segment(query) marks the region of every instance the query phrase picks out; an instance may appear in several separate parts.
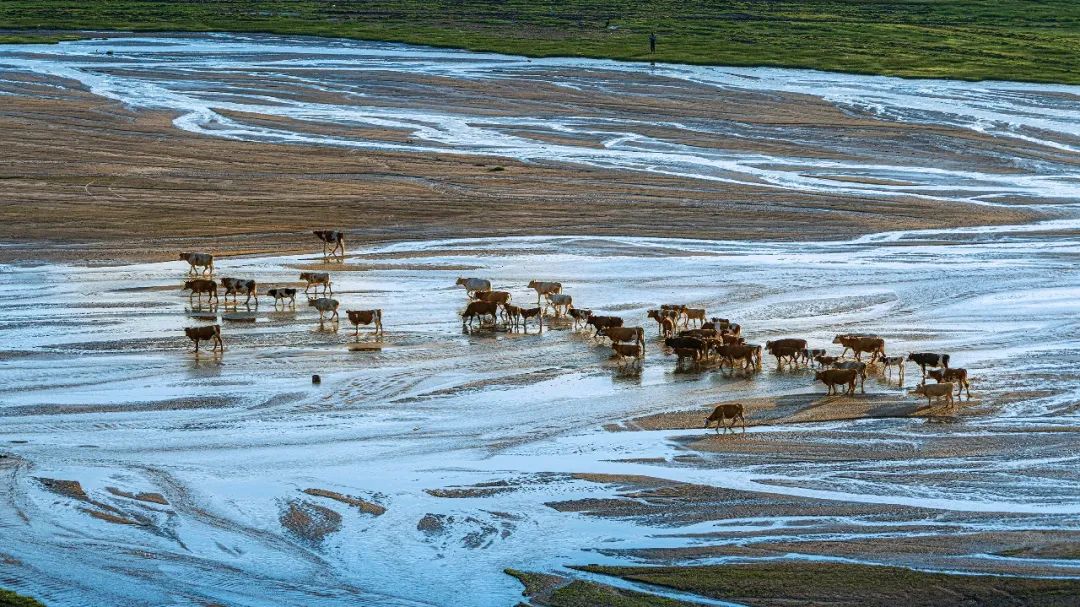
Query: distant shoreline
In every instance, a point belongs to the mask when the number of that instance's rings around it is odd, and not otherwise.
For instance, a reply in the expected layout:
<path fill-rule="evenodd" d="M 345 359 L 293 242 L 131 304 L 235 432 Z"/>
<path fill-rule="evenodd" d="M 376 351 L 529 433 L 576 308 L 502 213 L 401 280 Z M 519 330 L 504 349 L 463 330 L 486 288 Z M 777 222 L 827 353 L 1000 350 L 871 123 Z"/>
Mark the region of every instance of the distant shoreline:
<path fill-rule="evenodd" d="M 182 33 L 223 33 L 309 36 L 412 44 L 541 58 L 562 57 L 699 65 L 809 69 L 852 74 L 972 81 L 996 80 L 1080 85 L 1080 5 L 1066 0 L 1049 0 L 1036 4 L 1019 0 L 1001 0 L 988 6 L 964 2 L 870 1 L 855 4 L 834 0 L 806 0 L 796 3 L 730 4 L 691 0 L 670 6 L 634 0 L 613 5 L 595 0 L 548 4 L 480 0 L 466 4 L 394 0 L 372 0 L 362 3 L 290 3 L 247 0 L 173 3 L 162 0 L 11 0 L 0 4 L 0 43 L 58 42 L 84 36 L 83 32 L 129 34 Z M 656 52 L 649 51 L 649 35 L 657 34 Z"/>

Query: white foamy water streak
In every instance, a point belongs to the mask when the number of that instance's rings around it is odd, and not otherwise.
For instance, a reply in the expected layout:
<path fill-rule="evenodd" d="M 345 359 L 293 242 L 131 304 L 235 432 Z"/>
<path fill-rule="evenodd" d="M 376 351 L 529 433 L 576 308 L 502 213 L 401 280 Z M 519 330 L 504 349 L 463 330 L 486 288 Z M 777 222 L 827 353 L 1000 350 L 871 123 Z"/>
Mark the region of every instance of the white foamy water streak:
<path fill-rule="evenodd" d="M 1048 207 L 1075 204 L 1080 178 L 1074 162 L 1080 143 L 1080 87 L 992 82 L 923 81 L 779 69 L 658 65 L 575 59 L 536 59 L 390 44 L 265 36 L 216 35 L 173 38 L 129 38 L 0 48 L 0 68 L 78 81 L 96 94 L 136 107 L 177 111 L 176 127 L 201 134 L 244 140 L 341 146 L 346 148 L 498 156 L 529 162 L 559 162 L 817 193 L 879 197 L 912 196 L 988 205 L 1010 204 L 1019 199 Z M 999 139 L 977 155 L 956 155 L 956 150 L 971 145 L 955 133 L 941 133 L 892 143 L 828 133 L 827 127 L 789 121 L 779 124 L 746 122 L 725 117 L 658 115 L 662 110 L 634 107 L 635 100 L 734 95 L 808 95 L 855 115 L 890 122 L 950 127 Z M 515 85 L 557 87 L 548 103 L 526 102 L 512 95 Z M 799 151 L 791 154 L 750 153 L 735 143 L 758 140 L 780 143 Z M 349 131 L 326 133 L 325 125 L 384 129 L 405 135 L 405 141 Z M 502 88 L 470 96 L 470 83 L 498 83 Z M 633 110 L 617 115 L 609 109 L 613 97 Z M 253 115 L 288 119 L 270 126 Z M 712 141 L 707 147 L 685 142 L 702 137 Z"/>

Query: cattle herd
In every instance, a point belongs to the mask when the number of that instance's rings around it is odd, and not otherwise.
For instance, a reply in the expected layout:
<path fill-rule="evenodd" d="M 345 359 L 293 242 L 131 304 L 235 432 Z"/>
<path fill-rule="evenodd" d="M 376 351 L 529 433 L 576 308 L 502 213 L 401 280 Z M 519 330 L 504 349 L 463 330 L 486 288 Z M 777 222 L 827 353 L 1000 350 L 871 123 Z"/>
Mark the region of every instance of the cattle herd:
<path fill-rule="evenodd" d="M 828 395 L 854 395 L 857 387 L 865 394 L 865 380 L 869 372 L 878 371 L 891 380 L 894 370 L 902 386 L 906 362 L 913 362 L 920 368 L 922 380 L 913 392 L 927 397 L 929 406 L 936 398 L 954 407 L 954 398 L 965 391 L 971 399 L 967 369 L 949 367 L 950 355 L 924 352 L 898 356 L 887 356 L 885 338 L 868 334 L 839 334 L 831 342 L 843 349 L 833 356 L 824 348 L 810 348 L 807 339 L 788 338 L 766 341 L 764 345 L 746 342 L 742 325 L 725 318 L 708 315 L 706 309 L 680 304 L 665 304 L 647 311 L 647 319 L 656 324 L 661 352 L 675 357 L 677 368 L 729 370 L 749 373 L 760 372 L 764 355 L 775 357 L 777 369 L 805 367 L 815 369 L 814 381 L 824 383 Z M 621 316 L 593 314 L 593 310 L 575 307 L 572 296 L 563 292 L 562 283 L 533 281 L 527 284 L 536 294 L 536 306 L 524 307 L 513 305 L 511 292 L 492 289 L 491 281 L 479 278 L 458 278 L 456 285 L 464 287 L 468 301 L 460 315 L 464 331 L 497 330 L 528 332 L 530 323 L 543 332 L 545 315 L 576 330 L 589 331 L 592 339 L 608 342 L 621 370 L 639 369 L 646 353 L 646 329 L 642 326 L 628 326 Z M 256 280 L 226 277 L 214 280 L 214 257 L 209 253 L 187 252 L 179 256 L 190 265 L 184 289 L 190 291 L 189 299 L 206 297 L 208 303 L 217 303 L 220 290 L 237 306 L 239 294 L 245 296 L 245 305 L 259 304 Z M 339 301 L 333 298 L 332 281 L 328 272 L 301 272 L 299 276 L 310 306 L 319 312 L 320 322 L 339 322 Z M 382 309 L 345 311 L 358 339 L 360 326 L 372 327 L 374 337 L 383 336 Z M 705 421 L 726 430 L 743 420 L 743 405 L 720 405 Z M 323 257 L 344 257 L 344 234 L 337 231 L 322 230 L 313 232 L 323 243 Z M 200 341 L 213 340 L 213 350 L 223 349 L 220 325 L 185 328 L 198 353 Z M 264 293 L 273 299 L 275 307 L 295 306 L 298 288 L 270 288 Z M 928 376 L 938 383 L 927 385 Z"/>

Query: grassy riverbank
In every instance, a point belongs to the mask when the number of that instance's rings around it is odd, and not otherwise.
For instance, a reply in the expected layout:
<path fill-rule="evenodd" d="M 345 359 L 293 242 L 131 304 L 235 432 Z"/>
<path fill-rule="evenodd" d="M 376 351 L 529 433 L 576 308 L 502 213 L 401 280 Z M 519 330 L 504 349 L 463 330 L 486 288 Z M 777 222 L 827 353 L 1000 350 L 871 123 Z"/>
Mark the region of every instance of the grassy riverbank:
<path fill-rule="evenodd" d="M 1080 83 L 1080 4 L 1071 0 L 850 0 L 745 1 L 671 0 L 574 0 L 539 2 L 528 0 L 326 0 L 107 0 L 8 0 L 0 4 L 0 29 L 179 31 L 229 31 L 330 36 L 426 44 L 539 56 L 577 56 L 730 65 L 767 65 L 918 77 L 939 77 Z M 657 53 L 648 54 L 648 34 L 655 31 L 659 38 Z"/>

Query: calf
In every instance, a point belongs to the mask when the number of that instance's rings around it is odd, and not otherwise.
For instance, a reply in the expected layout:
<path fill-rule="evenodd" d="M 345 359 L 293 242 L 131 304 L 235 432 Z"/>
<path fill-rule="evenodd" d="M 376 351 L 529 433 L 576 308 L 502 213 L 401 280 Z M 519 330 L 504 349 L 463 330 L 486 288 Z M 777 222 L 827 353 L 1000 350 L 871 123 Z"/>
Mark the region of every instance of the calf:
<path fill-rule="evenodd" d="M 324 258 L 328 256 L 327 251 L 327 245 L 332 244 L 333 248 L 330 251 L 330 256 L 334 256 L 340 248 L 340 256 L 343 258 L 345 254 L 344 243 L 344 232 L 333 230 L 314 230 L 313 234 L 323 242 L 323 254 Z"/>
<path fill-rule="evenodd" d="M 952 383 L 956 385 L 957 389 L 956 396 L 960 397 L 961 393 L 965 391 L 970 401 L 970 384 L 968 380 L 968 373 L 966 369 L 962 368 L 945 368 L 947 369 L 932 370 L 927 373 L 927 376 L 933 379 L 938 383 Z"/>
<path fill-rule="evenodd" d="M 906 360 L 914 362 L 920 367 L 922 374 L 922 383 L 926 382 L 926 371 L 927 367 L 936 368 L 940 367 L 947 369 L 950 357 L 948 354 L 930 353 L 922 352 L 924 353 L 909 353 Z"/>
<path fill-rule="evenodd" d="M 905 363 L 904 357 L 900 356 L 886 356 L 879 359 L 888 375 L 891 379 L 891 372 L 894 367 L 898 369 L 900 383 L 902 384 L 904 379 Z"/>
<path fill-rule="evenodd" d="M 552 295 L 561 293 L 562 289 L 561 283 L 557 282 L 545 282 L 533 280 L 528 283 L 528 287 L 534 289 L 537 294 L 537 305 L 541 306 L 541 296 L 546 297 Z"/>
<path fill-rule="evenodd" d="M 245 305 L 247 305 L 254 296 L 256 306 L 258 303 L 256 281 L 250 280 L 231 278 L 221 278 L 221 286 L 225 289 L 226 300 L 228 295 L 232 294 L 234 299 L 234 305 L 237 301 L 238 292 L 244 292 L 246 295 Z"/>
<path fill-rule="evenodd" d="M 822 355 L 818 355 L 813 359 L 822 367 L 831 367 L 841 360 L 840 357 Z"/>
<path fill-rule="evenodd" d="M 309 306 L 314 308 L 319 311 L 320 322 L 323 322 L 325 313 L 332 313 L 331 318 L 331 322 L 337 322 L 339 319 L 338 307 L 340 303 L 336 300 L 331 298 L 309 298 L 308 301 Z"/>
<path fill-rule="evenodd" d="M 223 350 L 223 344 L 221 337 L 220 325 L 216 324 L 209 326 L 188 327 L 184 329 L 186 336 L 195 343 L 195 352 L 199 352 L 200 345 L 200 341 L 205 340 L 213 340 L 214 344 L 211 351 L 215 351 L 219 349 Z"/>
<path fill-rule="evenodd" d="M 541 333 L 543 329 L 543 307 L 535 307 L 533 308 L 519 308 L 522 327 L 527 334 L 527 321 L 534 318 L 537 319 L 538 329 Z"/>
<path fill-rule="evenodd" d="M 218 301 L 218 285 L 216 281 L 207 279 L 196 279 L 186 281 L 182 290 L 190 290 L 189 299 L 189 303 L 193 296 L 198 295 L 198 301 L 201 302 L 201 297 L 204 292 L 208 295 L 208 304 L 211 299 Z"/>
<path fill-rule="evenodd" d="M 483 322 L 483 317 L 490 316 L 494 324 L 496 320 L 499 308 L 498 304 L 492 302 L 478 301 L 473 301 L 468 304 L 465 310 L 461 315 L 464 329 L 466 322 L 466 318 L 468 321 L 468 325 L 471 329 L 474 318 L 480 317 L 481 326 Z"/>
<path fill-rule="evenodd" d="M 817 360 L 817 357 L 826 355 L 827 353 L 825 349 L 813 349 L 805 348 L 801 351 L 800 356 L 803 362 L 808 365 Z"/>
<path fill-rule="evenodd" d="M 382 309 L 372 309 L 370 310 L 347 310 L 347 317 L 354 326 L 354 336 L 359 337 L 359 325 L 374 325 L 374 334 L 377 336 L 383 334 L 382 315 Z"/>
<path fill-rule="evenodd" d="M 267 289 L 267 294 L 274 299 L 274 305 L 276 309 L 279 300 L 284 306 L 284 300 L 286 299 L 290 300 L 291 305 L 295 307 L 295 297 L 297 293 L 297 289 L 293 288 L 273 288 L 268 290 Z"/>
<path fill-rule="evenodd" d="M 846 384 L 848 387 L 846 391 L 848 395 L 854 395 L 857 376 L 857 371 L 854 369 L 830 369 L 826 370 L 815 372 L 815 381 L 822 381 L 828 388 L 827 395 L 837 394 L 837 386 L 842 386 Z"/>
<path fill-rule="evenodd" d="M 455 284 L 457 285 L 464 286 L 468 296 L 472 297 L 475 293 L 491 290 L 491 284 L 488 280 L 476 278 L 467 278 L 459 277 Z"/>
<path fill-rule="evenodd" d="M 179 254 L 179 258 L 189 263 L 189 269 L 188 274 L 196 275 L 200 273 L 196 271 L 197 267 L 203 267 L 202 275 L 212 274 L 214 270 L 214 258 L 212 254 L 199 252 L 184 252 Z"/>
<path fill-rule="evenodd" d="M 836 335 L 833 341 L 834 344 L 843 344 L 845 354 L 849 348 L 852 352 L 856 360 L 861 360 L 861 356 L 865 351 L 872 354 L 870 362 L 875 362 L 879 356 L 885 356 L 885 339 L 875 336 L 849 335 Z"/>
<path fill-rule="evenodd" d="M 733 433 L 733 429 L 736 419 L 740 422 L 743 433 L 745 432 L 744 406 L 738 402 L 731 404 L 724 404 L 716 406 L 712 413 L 706 418 L 704 427 L 707 431 L 710 423 L 716 422 L 716 432 L 720 435 L 720 429 L 723 425 L 725 434 L 730 429 Z M 730 426 L 724 423 L 727 418 L 731 420 Z"/>
<path fill-rule="evenodd" d="M 611 339 L 613 343 L 624 342 L 635 342 L 644 347 L 645 342 L 644 337 L 644 329 L 641 327 L 608 327 L 600 330 L 600 335 Z"/>
<path fill-rule="evenodd" d="M 681 363 L 684 359 L 690 359 L 693 363 L 696 366 L 700 360 L 702 355 L 701 351 L 695 348 L 675 347 L 673 351 L 677 358 L 677 365 Z"/>
<path fill-rule="evenodd" d="M 954 384 L 947 382 L 935 384 L 923 384 L 915 387 L 912 393 L 926 396 L 928 400 L 928 406 L 931 406 L 934 399 L 939 400 L 944 397 L 948 406 L 954 406 L 953 391 Z"/>
<path fill-rule="evenodd" d="M 622 327 L 624 321 L 622 318 L 614 316 L 604 316 L 590 315 L 586 321 L 587 325 L 593 326 L 596 330 L 593 337 L 597 337 L 602 329 L 613 327 Z"/>
<path fill-rule="evenodd" d="M 305 282 L 306 286 L 304 292 L 308 294 L 312 286 L 321 286 L 323 295 L 328 293 L 332 296 L 332 285 L 329 273 L 323 272 L 302 272 L 300 275 L 300 280 Z"/>

